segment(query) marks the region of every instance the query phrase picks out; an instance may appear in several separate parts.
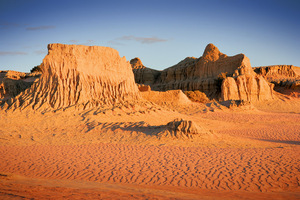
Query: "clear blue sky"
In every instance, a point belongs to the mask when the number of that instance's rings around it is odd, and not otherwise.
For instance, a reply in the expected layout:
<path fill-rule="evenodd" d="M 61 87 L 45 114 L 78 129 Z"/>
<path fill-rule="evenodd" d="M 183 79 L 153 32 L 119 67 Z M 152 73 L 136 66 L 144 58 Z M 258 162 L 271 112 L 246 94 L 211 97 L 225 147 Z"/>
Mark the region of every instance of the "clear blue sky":
<path fill-rule="evenodd" d="M 252 66 L 283 64 L 292 64 L 300 67 L 300 1 L 296 0 L 196 0 L 141 0 L 137 1 L 125 0 L 120 1 L 112 0 L 101 1 L 83 0 L 0 0 L 0 70 L 14 70 L 27 72 L 34 66 L 40 64 L 47 53 L 47 43 L 77 44 L 107 46 L 117 49 L 121 56 L 126 56 L 127 61 L 137 56 L 141 59 L 145 66 L 157 69 L 163 69 L 173 65 L 188 56 L 200 57 L 208 43 L 214 43 L 224 54 L 231 55 L 243 53 L 250 58 Z"/>

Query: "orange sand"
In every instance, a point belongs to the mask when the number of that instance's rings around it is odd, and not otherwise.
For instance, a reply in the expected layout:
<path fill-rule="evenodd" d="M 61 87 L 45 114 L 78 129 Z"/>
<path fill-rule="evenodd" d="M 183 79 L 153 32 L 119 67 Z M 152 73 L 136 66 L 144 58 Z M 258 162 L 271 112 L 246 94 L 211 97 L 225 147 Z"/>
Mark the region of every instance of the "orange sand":
<path fill-rule="evenodd" d="M 63 112 L 40 114 L 20 113 L 18 111 L 11 113 L 0 112 L 0 153 L 1 157 L 0 170 L 0 199 L 136 199 L 300 199 L 300 113 L 272 113 L 265 106 L 263 110 L 238 108 L 234 110 L 225 109 L 221 106 L 203 105 L 198 107 L 189 105 L 193 110 L 178 108 L 181 113 L 169 111 L 158 111 L 142 114 L 128 115 L 118 114 L 109 116 L 93 112 L 76 113 L 70 112 Z M 211 133 L 194 139 L 193 141 L 170 138 L 156 138 L 150 135 L 155 129 L 176 117 L 191 119 Z"/>
<path fill-rule="evenodd" d="M 103 183 L 117 184 L 117 191 L 120 187 L 139 188 L 136 184 L 140 186 L 153 186 L 149 188 L 160 189 L 161 197 L 170 197 L 168 192 L 181 191 L 183 196 L 190 194 L 194 198 L 198 195 L 204 194 L 214 197 L 213 193 L 217 191 L 232 191 L 238 191 L 237 196 L 242 195 L 241 190 L 246 195 L 258 195 L 260 191 L 265 194 L 276 191 L 277 197 L 299 197 L 299 165 L 300 147 L 292 148 L 233 149 L 213 148 L 146 146 L 139 146 L 119 144 L 99 144 L 95 145 L 41 146 L 17 146 L 1 147 L 2 162 L 0 172 L 12 173 L 36 179 L 59 180 L 76 180 Z M 85 187 L 85 183 L 76 183 L 76 187 L 83 186 L 80 190 L 91 190 L 97 186 Z M 1 186 L 1 193 L 6 195 L 9 185 L 5 181 Z M 50 182 L 45 185 L 39 183 L 37 187 L 46 187 L 47 191 L 56 185 Z M 134 193 L 137 198 L 143 198 L 142 193 L 148 187 L 142 188 L 140 192 Z M 70 193 L 77 193 L 72 186 L 61 184 L 68 189 Z M 104 196 L 112 190 L 103 186 Z M 149 195 L 154 197 L 158 193 L 153 191 Z M 131 193 L 130 189 L 125 189 L 125 193 Z M 102 194 L 102 191 L 94 192 L 96 194 Z M 165 189 L 157 186 L 167 186 Z"/>

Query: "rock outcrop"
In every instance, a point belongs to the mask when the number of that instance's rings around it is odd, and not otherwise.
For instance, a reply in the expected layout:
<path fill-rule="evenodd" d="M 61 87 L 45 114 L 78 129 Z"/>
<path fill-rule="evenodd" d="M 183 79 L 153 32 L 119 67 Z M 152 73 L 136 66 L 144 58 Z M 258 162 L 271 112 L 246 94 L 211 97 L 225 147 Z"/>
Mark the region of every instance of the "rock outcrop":
<path fill-rule="evenodd" d="M 243 54 L 239 54 L 235 56 L 227 56 L 227 55 L 220 52 L 219 49 L 212 44 L 208 44 L 203 54 L 203 55 L 196 64 L 195 69 L 195 75 L 193 76 L 204 78 L 216 78 L 219 74 L 223 73 L 227 73 L 227 75 L 232 76 L 244 75 L 243 74 L 249 75 L 253 74 L 253 70 L 252 70 L 249 58 L 248 58 Z"/>
<path fill-rule="evenodd" d="M 23 91 L 24 91 L 32 85 L 35 80 L 39 78 L 40 74 L 32 73 L 34 74 L 25 73 L 14 71 L 0 71 L 0 100 L 4 100 L 15 97 Z"/>
<path fill-rule="evenodd" d="M 299 71 L 300 68 L 292 65 L 272 65 L 274 66 L 269 66 L 255 67 L 254 70 L 257 74 L 259 74 L 268 79 L 277 78 L 295 78 L 300 76 Z"/>
<path fill-rule="evenodd" d="M 148 68 L 144 66 L 139 58 L 135 58 L 131 60 L 130 63 L 132 67 L 133 73 L 134 71 L 135 82 L 139 84 L 153 85 L 157 79 L 160 74 L 160 72 L 156 70 Z"/>
<path fill-rule="evenodd" d="M 166 137 L 183 138 L 193 138 L 194 135 L 207 134 L 209 133 L 200 127 L 194 122 L 189 120 L 179 119 L 178 118 L 170 122 L 165 126 L 163 131 L 162 131 L 157 135 Z"/>
<path fill-rule="evenodd" d="M 274 84 L 275 86 L 275 90 L 280 91 L 281 91 L 282 88 L 286 88 L 294 90 L 295 89 L 300 89 L 300 67 L 298 67 L 291 65 L 272 65 L 274 66 L 270 66 L 258 67 L 254 68 L 254 71 L 258 74 L 262 75 L 266 80 Z"/>
<path fill-rule="evenodd" d="M 141 60 L 137 57 L 135 58 L 130 60 L 130 63 L 132 67 L 132 69 L 145 69 L 146 68 L 143 64 Z"/>
<path fill-rule="evenodd" d="M 268 100 L 273 98 L 273 87 L 274 85 L 267 82 L 262 76 L 254 75 L 241 75 L 234 78 L 234 77 L 226 77 L 222 83 L 221 90 L 221 94 L 222 100 L 226 101 L 229 100 L 234 100 L 253 101 Z"/>
<path fill-rule="evenodd" d="M 127 101 L 136 100 L 140 98 L 137 86 L 134 81 L 134 76 L 129 62 L 127 62 L 125 57 L 121 58 L 116 50 L 108 47 L 75 45 L 48 44 L 48 54 L 44 59 L 41 67 L 42 71 L 42 76 L 36 83 L 15 98 L 8 102 L 9 105 L 13 103 L 15 107 L 21 106 L 25 107 L 30 106 L 35 109 L 42 108 L 51 108 L 56 109 L 65 108 L 76 105 L 85 108 L 100 105 L 110 105 Z"/>
<path fill-rule="evenodd" d="M 209 44 L 205 49 L 203 56 L 199 58 L 189 57 L 186 58 L 175 65 L 162 71 L 158 77 L 154 82 L 154 84 L 149 84 L 153 90 L 167 91 L 165 90 L 180 89 L 187 91 L 200 90 L 210 96 L 214 96 L 218 91 L 217 79 L 218 75 L 222 73 L 226 73 L 230 76 L 234 75 L 236 76 L 242 74 L 252 74 L 254 73 L 251 67 L 249 59 L 245 55 L 241 54 L 234 56 L 230 57 L 220 52 L 213 44 Z M 144 82 L 140 82 L 138 83 L 148 84 Z"/>
<path fill-rule="evenodd" d="M 151 87 L 148 85 L 141 84 L 137 84 L 139 91 L 142 92 L 151 91 Z"/>
<path fill-rule="evenodd" d="M 180 89 L 186 91 L 193 91 L 198 90 L 204 93 L 211 98 L 215 98 L 225 100 L 258 100 L 269 99 L 273 97 L 272 88 L 273 86 L 269 84 L 261 77 L 254 72 L 251 66 L 250 61 L 244 54 L 240 54 L 233 56 L 228 56 L 220 52 L 218 48 L 212 44 L 208 44 L 201 58 L 188 57 L 177 64 L 160 72 L 156 79 L 146 82 L 145 79 L 139 79 L 137 83 L 144 84 L 149 84 L 153 90 L 163 91 Z M 138 74 L 146 73 L 144 68 L 140 68 L 138 73 L 134 71 L 136 77 L 142 77 Z"/>
<path fill-rule="evenodd" d="M 191 102 L 185 94 L 180 90 L 170 90 L 168 91 L 149 91 L 141 92 L 141 96 L 146 100 L 154 103 L 160 105 L 173 105 L 186 104 L 191 103 Z"/>

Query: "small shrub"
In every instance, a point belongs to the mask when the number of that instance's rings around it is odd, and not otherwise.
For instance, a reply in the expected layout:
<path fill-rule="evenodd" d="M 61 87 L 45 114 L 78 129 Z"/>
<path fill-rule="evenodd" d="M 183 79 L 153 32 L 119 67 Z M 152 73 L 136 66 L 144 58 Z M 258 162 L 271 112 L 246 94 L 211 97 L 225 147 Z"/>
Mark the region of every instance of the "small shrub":
<path fill-rule="evenodd" d="M 184 91 L 185 95 L 192 101 L 195 102 L 204 103 L 208 103 L 210 101 L 206 95 L 206 94 L 198 90 L 194 90 L 196 91 Z"/>
<path fill-rule="evenodd" d="M 42 72 L 41 67 L 41 65 L 36 65 L 38 66 L 34 66 L 30 71 L 30 73 L 38 72 Z"/>
<path fill-rule="evenodd" d="M 222 80 L 226 78 L 227 76 L 227 72 L 223 72 L 219 74 L 217 78 L 217 79 L 221 79 Z"/>

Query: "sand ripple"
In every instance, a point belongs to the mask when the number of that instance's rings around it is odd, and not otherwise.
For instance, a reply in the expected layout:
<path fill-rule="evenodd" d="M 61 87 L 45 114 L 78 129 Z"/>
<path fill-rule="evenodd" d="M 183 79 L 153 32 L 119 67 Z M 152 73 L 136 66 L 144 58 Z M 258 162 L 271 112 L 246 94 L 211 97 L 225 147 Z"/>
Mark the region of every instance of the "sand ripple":
<path fill-rule="evenodd" d="M 175 186 L 229 191 L 233 190 L 262 192 L 275 191 L 299 191 L 300 181 L 300 154 L 299 147 L 291 148 L 269 148 L 247 149 L 214 148 L 178 147 L 156 146 L 137 146 L 121 144 L 97 144 L 93 145 L 45 146 L 10 146 L 0 147 L 1 162 L 0 167 L 1 172 L 13 173 L 29 177 L 36 178 L 79 180 L 98 182 L 117 183 L 127 183 L 144 185 Z"/>

